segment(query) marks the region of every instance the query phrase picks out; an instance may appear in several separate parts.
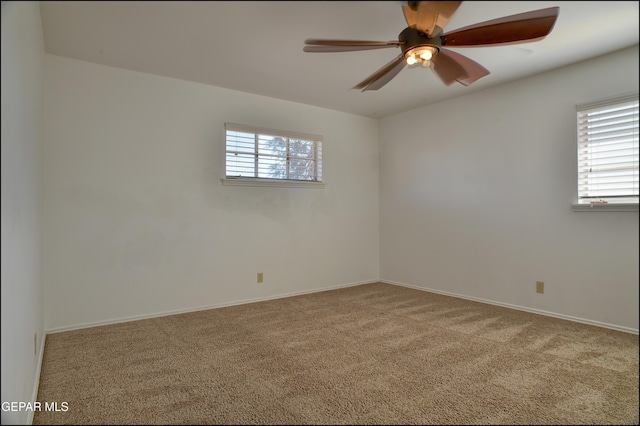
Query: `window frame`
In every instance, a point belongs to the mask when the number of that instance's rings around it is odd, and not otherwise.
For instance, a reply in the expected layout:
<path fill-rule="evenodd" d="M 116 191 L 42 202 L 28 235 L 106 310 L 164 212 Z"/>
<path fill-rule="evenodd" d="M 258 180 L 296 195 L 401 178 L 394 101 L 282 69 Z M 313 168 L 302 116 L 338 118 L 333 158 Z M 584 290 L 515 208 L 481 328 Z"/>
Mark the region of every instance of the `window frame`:
<path fill-rule="evenodd" d="M 576 189 L 575 200 L 571 207 L 575 211 L 638 211 L 638 202 L 615 202 L 615 197 L 581 197 L 581 180 L 584 171 L 582 166 L 585 146 L 588 142 L 581 135 L 581 114 L 585 114 L 588 111 L 596 109 L 606 109 L 620 105 L 627 104 L 631 102 L 638 103 L 638 92 L 636 91 L 587 103 L 576 105 L 576 136 L 577 140 L 576 165 Z M 634 154 L 637 155 L 637 146 L 633 146 Z M 635 112 L 635 122 L 637 125 L 637 106 Z M 608 201 L 600 203 L 593 198 Z M 629 196 L 624 198 L 634 198 L 633 193 Z"/>
<path fill-rule="evenodd" d="M 225 173 L 225 177 L 221 179 L 223 185 L 242 186 L 285 187 L 292 187 L 323 188 L 325 184 L 324 182 L 323 163 L 323 137 L 320 135 L 274 129 L 226 122 L 224 126 L 225 128 L 225 162 L 224 167 Z M 227 154 L 235 152 L 229 150 L 228 146 L 227 131 L 231 131 L 252 134 L 258 139 L 262 136 L 273 137 L 279 137 L 286 140 L 286 146 L 287 154 L 283 157 L 287 159 L 287 168 L 286 173 L 289 174 L 289 161 L 291 157 L 289 154 L 289 139 L 302 141 L 313 142 L 313 148 L 314 152 L 312 161 L 315 163 L 315 173 L 317 180 L 310 180 L 283 178 L 270 178 L 250 176 L 233 176 L 227 175 L 228 169 Z M 250 154 L 255 156 L 256 166 L 256 173 L 258 170 L 258 166 L 261 156 L 256 140 L 256 149 Z M 262 154 L 265 158 L 271 156 L 267 154 Z"/>

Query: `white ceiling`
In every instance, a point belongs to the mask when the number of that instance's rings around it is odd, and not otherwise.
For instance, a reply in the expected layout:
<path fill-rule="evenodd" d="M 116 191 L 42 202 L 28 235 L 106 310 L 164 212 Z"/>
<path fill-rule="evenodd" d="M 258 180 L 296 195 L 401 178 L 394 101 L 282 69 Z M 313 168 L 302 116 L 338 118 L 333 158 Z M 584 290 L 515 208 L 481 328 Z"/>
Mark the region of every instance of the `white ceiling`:
<path fill-rule="evenodd" d="M 401 1 L 133 1 L 42 1 L 41 9 L 46 53 L 102 64 L 181 79 L 373 117 L 382 117 L 577 62 L 639 44 L 639 1 L 469 1 L 462 4 L 445 29 L 445 33 L 461 27 L 513 14 L 555 6 L 561 9 L 553 31 L 542 41 L 512 45 L 477 48 L 458 48 L 454 51 L 472 58 L 492 73 L 467 87 L 457 84 L 447 87 L 428 69 L 405 69 L 380 90 L 363 92 L 351 88 L 401 53 L 399 48 L 333 53 L 303 53 L 304 39 L 323 38 L 392 41 L 407 25 L 401 10 Z"/>

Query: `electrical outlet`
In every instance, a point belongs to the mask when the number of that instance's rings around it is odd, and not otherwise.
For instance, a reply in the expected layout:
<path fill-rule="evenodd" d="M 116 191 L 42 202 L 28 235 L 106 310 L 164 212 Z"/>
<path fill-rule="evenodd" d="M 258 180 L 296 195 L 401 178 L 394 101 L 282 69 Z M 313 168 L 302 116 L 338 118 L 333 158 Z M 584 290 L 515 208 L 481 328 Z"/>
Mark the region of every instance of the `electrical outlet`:
<path fill-rule="evenodd" d="M 259 283 L 263 283 L 263 274 L 262 272 L 258 272 L 257 275 L 257 282 Z"/>
<path fill-rule="evenodd" d="M 540 281 L 537 281 L 536 284 L 536 292 L 539 293 L 544 293 L 544 282 Z"/>

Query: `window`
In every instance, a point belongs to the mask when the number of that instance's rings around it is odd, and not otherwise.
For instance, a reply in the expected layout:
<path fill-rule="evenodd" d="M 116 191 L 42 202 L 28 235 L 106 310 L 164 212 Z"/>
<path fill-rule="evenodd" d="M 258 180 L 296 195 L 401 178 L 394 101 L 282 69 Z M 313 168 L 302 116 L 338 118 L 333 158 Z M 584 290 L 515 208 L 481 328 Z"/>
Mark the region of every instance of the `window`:
<path fill-rule="evenodd" d="M 638 93 L 577 106 L 578 166 L 578 206 L 599 207 L 607 207 L 611 210 L 627 205 L 636 205 L 632 210 L 637 210 L 639 189 Z"/>
<path fill-rule="evenodd" d="M 322 183 L 322 136 L 259 128 L 225 122 L 226 140 L 226 177 L 223 184 L 249 185 L 298 186 L 302 184 L 318 185 Z"/>

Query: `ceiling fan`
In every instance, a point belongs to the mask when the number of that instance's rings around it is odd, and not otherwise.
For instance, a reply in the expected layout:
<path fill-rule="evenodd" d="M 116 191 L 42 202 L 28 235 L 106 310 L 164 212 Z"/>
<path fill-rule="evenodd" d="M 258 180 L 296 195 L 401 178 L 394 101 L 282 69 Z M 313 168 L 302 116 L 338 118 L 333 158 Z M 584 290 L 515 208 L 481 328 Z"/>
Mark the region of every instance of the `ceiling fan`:
<path fill-rule="evenodd" d="M 363 91 L 380 89 L 407 66 L 414 67 L 421 65 L 430 68 L 448 87 L 455 82 L 467 86 L 490 73 L 486 68 L 467 57 L 450 50 L 444 47 L 481 47 L 532 42 L 541 40 L 550 33 L 558 17 L 559 7 L 553 7 L 508 16 L 460 28 L 448 33 L 442 32 L 460 5 L 463 1 L 409 1 L 401 7 L 408 26 L 399 35 L 397 41 L 371 41 L 320 39 L 306 39 L 303 51 L 318 53 L 355 51 L 397 47 L 402 48 L 402 53 L 354 87 Z"/>

